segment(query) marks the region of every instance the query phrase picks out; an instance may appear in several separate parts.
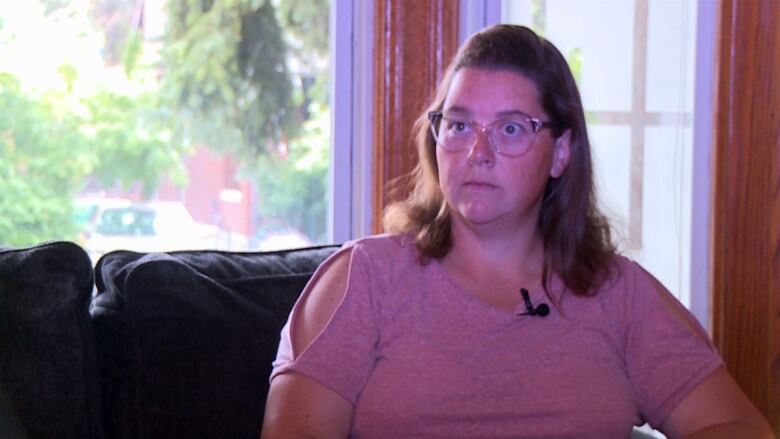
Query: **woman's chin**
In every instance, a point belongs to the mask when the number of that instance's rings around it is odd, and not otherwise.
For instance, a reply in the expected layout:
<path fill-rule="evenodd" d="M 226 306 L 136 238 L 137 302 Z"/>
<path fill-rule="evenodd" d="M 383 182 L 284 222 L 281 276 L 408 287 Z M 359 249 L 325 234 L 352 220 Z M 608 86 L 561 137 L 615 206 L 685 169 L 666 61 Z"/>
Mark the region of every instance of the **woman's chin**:
<path fill-rule="evenodd" d="M 470 206 L 467 208 L 462 208 L 458 210 L 462 221 L 467 224 L 476 225 L 487 225 L 497 220 L 499 216 L 498 212 L 493 208 L 485 206 Z"/>

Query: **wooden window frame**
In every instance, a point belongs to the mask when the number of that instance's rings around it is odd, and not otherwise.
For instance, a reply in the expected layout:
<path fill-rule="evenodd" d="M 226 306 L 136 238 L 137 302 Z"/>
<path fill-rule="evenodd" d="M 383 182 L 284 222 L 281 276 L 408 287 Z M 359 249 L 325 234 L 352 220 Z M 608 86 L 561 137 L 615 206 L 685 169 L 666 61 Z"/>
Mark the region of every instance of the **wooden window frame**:
<path fill-rule="evenodd" d="M 712 332 L 714 341 L 731 373 L 746 393 L 769 420 L 774 432 L 780 436 L 780 80 L 780 3 L 774 0 L 741 1 L 737 0 L 721 0 L 719 8 L 714 136 L 711 253 Z"/>
<path fill-rule="evenodd" d="M 458 45 L 459 2 L 454 0 L 375 0 L 374 43 L 374 156 L 373 208 L 372 222 L 374 232 L 381 232 L 382 214 L 390 200 L 387 188 L 391 181 L 410 172 L 417 162 L 417 153 L 411 134 L 413 125 L 441 78 Z"/>

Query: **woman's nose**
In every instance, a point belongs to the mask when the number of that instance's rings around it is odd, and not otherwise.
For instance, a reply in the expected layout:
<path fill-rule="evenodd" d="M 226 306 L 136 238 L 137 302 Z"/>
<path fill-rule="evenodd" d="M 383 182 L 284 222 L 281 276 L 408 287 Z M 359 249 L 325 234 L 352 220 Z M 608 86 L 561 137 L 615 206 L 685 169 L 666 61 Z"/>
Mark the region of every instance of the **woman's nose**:
<path fill-rule="evenodd" d="M 492 146 L 488 133 L 484 131 L 477 131 L 477 136 L 469 150 L 468 157 L 469 162 L 478 165 L 492 165 L 495 160 L 495 152 Z"/>

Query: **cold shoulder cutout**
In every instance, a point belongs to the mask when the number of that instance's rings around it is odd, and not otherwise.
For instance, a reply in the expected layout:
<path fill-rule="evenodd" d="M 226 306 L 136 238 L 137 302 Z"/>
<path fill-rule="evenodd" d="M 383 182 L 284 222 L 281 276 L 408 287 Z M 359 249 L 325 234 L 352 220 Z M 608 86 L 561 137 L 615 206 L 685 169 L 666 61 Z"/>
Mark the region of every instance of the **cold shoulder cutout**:
<path fill-rule="evenodd" d="M 293 355 L 296 357 L 310 345 L 328 324 L 337 308 L 342 301 L 346 292 L 351 254 L 351 249 L 342 249 L 324 265 L 319 269 L 317 275 L 306 289 L 298 306 L 298 317 L 295 323 L 291 328 L 292 344 L 294 348 Z"/>

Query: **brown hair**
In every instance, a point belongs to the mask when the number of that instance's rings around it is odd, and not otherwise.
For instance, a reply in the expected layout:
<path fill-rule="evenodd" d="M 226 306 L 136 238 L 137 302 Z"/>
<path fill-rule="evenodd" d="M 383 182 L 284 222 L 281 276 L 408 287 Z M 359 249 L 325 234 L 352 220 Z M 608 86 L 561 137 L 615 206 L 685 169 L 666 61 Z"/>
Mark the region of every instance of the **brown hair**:
<path fill-rule="evenodd" d="M 437 88 L 431 104 L 418 118 L 413 129 L 420 159 L 409 177 L 414 186 L 405 200 L 391 204 L 385 211 L 383 226 L 390 233 L 414 233 L 418 250 L 423 258 L 442 258 L 452 247 L 450 212 L 439 186 L 435 144 L 427 115 L 428 111 L 440 111 L 455 73 L 465 67 L 512 70 L 521 73 L 535 84 L 540 93 L 542 106 L 555 125 L 551 133 L 557 138 L 570 129 L 570 157 L 567 168 L 559 178 L 549 178 L 541 205 L 539 223 L 544 245 L 543 283 L 547 291 L 551 273 L 555 272 L 575 295 L 588 296 L 596 293 L 596 288 L 609 274 L 609 268 L 616 252 L 607 219 L 597 210 L 593 183 L 591 154 L 582 104 L 574 78 L 563 56 L 550 42 L 523 26 L 502 24 L 490 27 L 471 36 L 458 51 Z"/>

